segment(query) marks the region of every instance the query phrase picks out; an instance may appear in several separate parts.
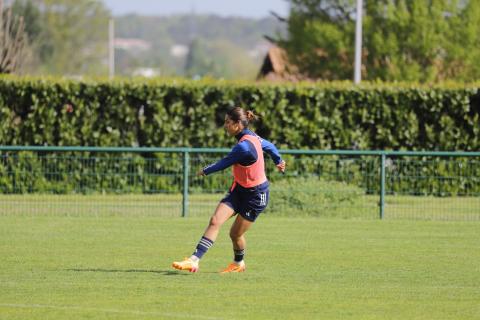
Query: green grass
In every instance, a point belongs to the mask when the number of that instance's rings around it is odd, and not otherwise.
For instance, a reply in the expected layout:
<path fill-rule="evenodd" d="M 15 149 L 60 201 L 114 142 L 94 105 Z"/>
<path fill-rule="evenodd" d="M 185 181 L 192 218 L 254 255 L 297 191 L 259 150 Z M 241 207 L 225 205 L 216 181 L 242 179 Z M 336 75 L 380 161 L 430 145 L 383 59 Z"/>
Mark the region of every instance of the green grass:
<path fill-rule="evenodd" d="M 6 214 L 0 217 L 0 319 L 470 319 L 480 319 L 480 222 L 334 220 L 311 218 L 287 218 L 270 215 L 262 216 L 248 233 L 247 272 L 243 274 L 220 275 L 216 272 L 229 262 L 232 256 L 227 223 L 214 246 L 203 260 L 199 274 L 180 273 L 170 269 L 171 262 L 189 255 L 209 220 L 205 217 L 187 218 L 119 216 L 36 216 Z"/>
<path fill-rule="evenodd" d="M 60 216 L 81 217 L 90 216 L 94 217 L 105 216 L 178 217 L 182 215 L 182 194 L 126 195 L 45 195 L 26 194 L 28 195 L 0 195 L 0 215 Z M 430 197 L 395 195 L 387 195 L 385 201 L 385 218 L 399 220 L 403 219 L 434 220 L 473 220 L 480 221 L 480 197 Z M 345 201 L 315 201 L 309 202 L 309 198 L 303 199 L 303 207 L 288 206 L 288 202 L 278 200 L 278 194 L 271 197 L 271 202 L 267 210 L 268 215 L 287 217 L 303 217 L 312 216 L 326 218 L 379 219 L 379 195 L 347 194 L 344 198 L 353 200 Z M 189 196 L 189 202 L 188 215 L 194 217 L 205 217 L 210 215 L 224 194 L 193 194 Z"/>
<path fill-rule="evenodd" d="M 385 210 L 387 219 L 410 219 L 441 220 L 480 220 L 480 196 L 474 197 L 444 197 L 422 196 L 412 196 L 388 195 L 386 198 L 386 208 Z"/>

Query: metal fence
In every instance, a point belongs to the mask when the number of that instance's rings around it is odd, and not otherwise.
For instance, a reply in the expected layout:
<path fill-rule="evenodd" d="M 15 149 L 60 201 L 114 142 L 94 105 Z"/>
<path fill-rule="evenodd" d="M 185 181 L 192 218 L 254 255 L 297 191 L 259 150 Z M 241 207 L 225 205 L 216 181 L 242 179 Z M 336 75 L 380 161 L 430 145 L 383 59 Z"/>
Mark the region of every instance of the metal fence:
<path fill-rule="evenodd" d="M 232 180 L 230 170 L 204 177 L 194 176 L 198 169 L 221 158 L 230 149 L 172 148 L 114 148 L 92 147 L 38 147 L 0 146 L 0 215 L 20 214 L 25 215 L 87 215 L 190 216 L 210 215 L 230 185 Z M 282 216 L 311 216 L 331 218 L 469 220 L 480 220 L 480 152 L 430 152 L 282 150 L 282 155 L 288 163 L 285 175 L 276 172 L 274 164 L 266 158 L 268 176 L 271 183 L 271 199 L 266 214 Z"/>

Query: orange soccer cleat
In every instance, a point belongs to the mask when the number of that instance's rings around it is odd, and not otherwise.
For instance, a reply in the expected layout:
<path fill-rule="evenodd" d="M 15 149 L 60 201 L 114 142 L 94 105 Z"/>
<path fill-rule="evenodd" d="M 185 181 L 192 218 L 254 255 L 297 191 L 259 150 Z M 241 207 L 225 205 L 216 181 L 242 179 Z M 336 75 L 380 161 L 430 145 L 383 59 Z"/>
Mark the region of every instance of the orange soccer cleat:
<path fill-rule="evenodd" d="M 193 260 L 189 258 L 185 258 L 183 261 L 179 262 L 173 262 L 172 267 L 178 270 L 188 271 L 194 273 L 198 271 L 199 269 L 199 265 L 198 261 L 193 261 Z"/>
<path fill-rule="evenodd" d="M 226 273 L 236 273 L 243 272 L 246 270 L 246 266 L 244 262 L 245 261 L 242 261 L 238 264 L 234 262 L 230 263 L 223 271 L 219 272 L 223 274 Z"/>

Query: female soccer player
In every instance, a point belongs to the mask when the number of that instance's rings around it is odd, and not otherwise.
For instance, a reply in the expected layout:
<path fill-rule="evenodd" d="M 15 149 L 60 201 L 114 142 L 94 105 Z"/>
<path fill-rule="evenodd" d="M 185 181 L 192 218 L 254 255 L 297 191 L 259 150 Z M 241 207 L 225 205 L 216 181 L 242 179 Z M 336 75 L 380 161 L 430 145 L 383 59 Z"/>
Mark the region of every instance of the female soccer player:
<path fill-rule="evenodd" d="M 259 215 L 267 206 L 269 199 L 269 183 L 265 175 L 263 151 L 271 157 L 279 171 L 284 172 L 286 164 L 282 159 L 276 147 L 270 142 L 261 138 L 253 132 L 248 129 L 250 123 L 258 118 L 252 111 L 246 111 L 238 106 L 226 112 L 224 127 L 229 135 L 236 137 L 238 142 L 227 156 L 214 164 L 209 165 L 198 171 L 197 175 L 205 176 L 232 166 L 233 170 L 234 181 L 227 195 L 221 200 L 209 222 L 208 226 L 191 257 L 179 262 L 173 262 L 174 269 L 197 272 L 199 268 L 199 261 L 213 244 L 217 237 L 221 226 L 231 217 L 238 214 L 230 230 L 230 237 L 233 243 L 234 259 L 221 273 L 244 272 L 246 267 L 244 260 L 246 241 L 244 235 Z"/>

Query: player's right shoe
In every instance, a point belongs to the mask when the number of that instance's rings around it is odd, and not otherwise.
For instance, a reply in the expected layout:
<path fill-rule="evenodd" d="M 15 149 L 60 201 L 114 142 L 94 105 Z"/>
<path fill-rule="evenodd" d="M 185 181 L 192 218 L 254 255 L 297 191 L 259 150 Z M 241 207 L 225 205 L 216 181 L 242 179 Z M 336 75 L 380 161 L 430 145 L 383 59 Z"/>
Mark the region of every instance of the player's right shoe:
<path fill-rule="evenodd" d="M 183 261 L 179 262 L 173 262 L 172 267 L 178 270 L 188 271 L 194 273 L 198 271 L 199 269 L 199 265 L 198 261 L 193 261 L 193 260 L 189 258 L 185 258 Z"/>

